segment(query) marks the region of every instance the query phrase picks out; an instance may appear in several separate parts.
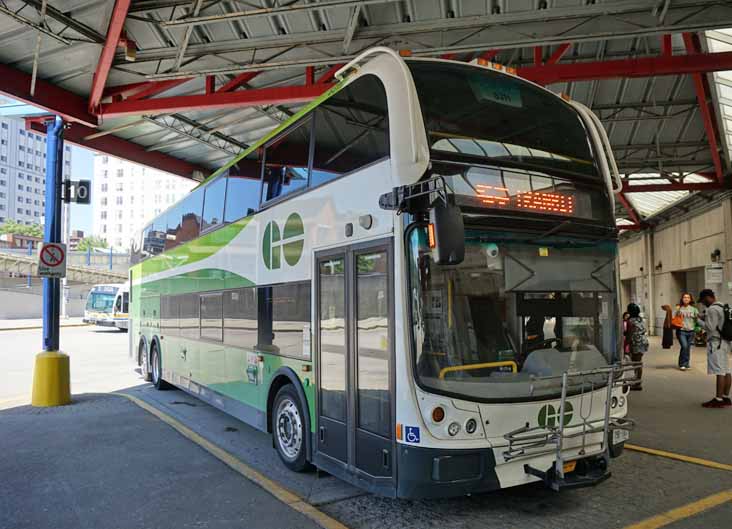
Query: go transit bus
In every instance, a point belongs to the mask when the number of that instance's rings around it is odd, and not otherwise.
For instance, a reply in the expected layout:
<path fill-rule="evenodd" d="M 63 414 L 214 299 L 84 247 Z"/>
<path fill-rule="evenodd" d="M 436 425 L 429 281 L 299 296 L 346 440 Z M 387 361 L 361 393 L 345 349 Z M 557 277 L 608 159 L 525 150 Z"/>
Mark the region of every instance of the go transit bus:
<path fill-rule="evenodd" d="M 591 111 L 492 65 L 405 58 L 387 48 L 372 48 L 341 69 L 332 88 L 218 171 L 144 229 L 135 246 L 137 263 L 130 269 L 132 355 L 158 390 L 174 385 L 272 436 L 282 463 L 297 472 L 313 465 L 375 493 L 406 498 L 454 496 L 541 481 L 553 489 L 595 484 L 609 477 L 610 458 L 620 454 L 632 424 L 626 417 L 630 366 L 621 365 L 616 271 L 617 237 L 612 205 L 619 180 L 606 135 Z"/>

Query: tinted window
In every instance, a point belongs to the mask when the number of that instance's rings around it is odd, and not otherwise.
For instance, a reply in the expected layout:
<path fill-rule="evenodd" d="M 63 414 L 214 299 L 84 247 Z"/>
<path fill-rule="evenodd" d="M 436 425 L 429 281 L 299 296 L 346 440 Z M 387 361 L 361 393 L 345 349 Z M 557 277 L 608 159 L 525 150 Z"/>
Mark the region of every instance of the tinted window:
<path fill-rule="evenodd" d="M 204 194 L 201 188 L 188 195 L 179 205 L 179 211 L 181 215 L 181 219 L 180 224 L 176 233 L 176 244 L 181 244 L 194 239 L 198 237 L 201 226 L 201 214 L 203 206 L 203 200 Z"/>
<path fill-rule="evenodd" d="M 259 205 L 260 191 L 261 169 L 258 152 L 254 151 L 231 167 L 228 171 L 228 183 L 225 212 L 225 222 L 233 222 L 254 213 Z"/>
<path fill-rule="evenodd" d="M 168 210 L 164 216 L 165 228 L 165 241 L 164 248 L 166 251 L 178 246 L 177 237 L 178 232 L 181 228 L 182 212 L 180 204 L 176 204 Z"/>
<path fill-rule="evenodd" d="M 226 178 L 221 177 L 216 180 L 205 188 L 205 195 L 202 226 L 202 232 L 223 223 L 224 214 L 224 205 L 226 190 Z"/>
<path fill-rule="evenodd" d="M 431 150 L 443 153 L 522 164 L 538 169 L 560 170 L 592 176 L 597 174 L 586 132 L 577 113 L 565 102 L 542 89 L 515 77 L 484 69 L 454 64 L 415 61 L 409 63 L 421 105 Z"/>
<path fill-rule="evenodd" d="M 162 252 L 165 244 L 165 218 L 161 219 L 157 219 L 155 223 L 145 228 L 143 232 L 142 249 L 142 257 L 144 258 L 152 255 L 156 255 Z"/>
<path fill-rule="evenodd" d="M 310 304 L 311 286 L 309 282 L 304 282 L 258 288 L 259 330 L 259 348 L 265 351 L 285 356 L 304 358 L 310 359 Z"/>
<path fill-rule="evenodd" d="M 318 185 L 387 156 L 389 152 L 388 118 L 386 94 L 382 84 L 375 76 L 369 75 L 357 80 L 320 105 L 315 112 L 315 146 L 311 182 L 312 187 Z"/>
<path fill-rule="evenodd" d="M 289 130 L 266 146 L 264 152 L 264 166 L 262 200 L 264 202 L 286 195 L 307 186 L 309 161 L 311 118 L 306 118 L 294 128 Z"/>
<path fill-rule="evenodd" d="M 253 350 L 257 343 L 257 319 L 256 288 L 244 288 L 231 291 L 227 291 L 223 295 L 224 327 L 224 342 L 229 345 Z"/>
<path fill-rule="evenodd" d="M 222 296 L 221 292 L 213 294 L 205 294 L 200 296 L 200 338 L 219 341 L 223 341 L 223 323 Z"/>
<path fill-rule="evenodd" d="M 180 336 L 192 339 L 199 339 L 199 296 L 196 294 L 183 294 L 176 297 L 176 301 L 179 307 Z"/>
<path fill-rule="evenodd" d="M 346 362 L 345 297 L 345 264 L 343 256 L 339 256 L 319 263 L 320 285 L 320 361 L 321 408 L 324 416 L 345 422 L 346 418 L 346 393 L 347 379 Z"/>

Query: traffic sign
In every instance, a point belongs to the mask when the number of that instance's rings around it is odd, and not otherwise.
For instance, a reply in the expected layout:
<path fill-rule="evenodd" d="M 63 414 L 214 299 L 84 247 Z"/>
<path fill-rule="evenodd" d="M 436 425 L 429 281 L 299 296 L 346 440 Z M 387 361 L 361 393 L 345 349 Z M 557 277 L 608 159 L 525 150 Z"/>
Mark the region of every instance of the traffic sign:
<path fill-rule="evenodd" d="M 44 243 L 41 248 L 39 253 L 38 272 L 38 276 L 49 278 L 62 278 L 66 276 L 66 245 L 62 243 Z"/>

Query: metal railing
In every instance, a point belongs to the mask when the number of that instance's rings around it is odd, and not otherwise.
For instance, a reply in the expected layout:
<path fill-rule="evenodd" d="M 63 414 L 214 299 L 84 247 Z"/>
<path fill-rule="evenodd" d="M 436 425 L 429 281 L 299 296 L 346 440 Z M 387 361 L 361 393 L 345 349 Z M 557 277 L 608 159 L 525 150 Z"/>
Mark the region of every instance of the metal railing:
<path fill-rule="evenodd" d="M 91 268 L 102 270 L 103 269 L 119 273 L 127 274 L 130 264 L 130 254 L 127 252 L 114 252 L 112 248 L 108 251 L 102 252 L 80 251 L 73 251 L 67 252 L 67 265 L 71 266 Z M 35 257 L 38 251 L 36 248 L 30 254 L 28 249 L 22 248 L 0 248 L 0 253 L 8 255 L 27 257 Z"/>

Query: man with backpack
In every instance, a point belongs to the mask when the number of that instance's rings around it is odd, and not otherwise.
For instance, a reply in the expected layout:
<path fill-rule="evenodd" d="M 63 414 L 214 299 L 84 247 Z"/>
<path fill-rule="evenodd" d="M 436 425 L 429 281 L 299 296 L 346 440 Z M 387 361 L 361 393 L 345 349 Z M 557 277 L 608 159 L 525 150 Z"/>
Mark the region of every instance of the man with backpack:
<path fill-rule="evenodd" d="M 731 350 L 732 332 L 732 311 L 729 305 L 716 302 L 715 293 L 709 289 L 705 289 L 700 292 L 700 300 L 707 309 L 704 315 L 699 317 L 703 320 L 707 334 L 708 374 L 716 375 L 716 397 L 701 405 L 706 408 L 721 408 L 732 407 L 732 400 L 730 400 L 730 391 L 732 384 L 729 355 Z"/>

